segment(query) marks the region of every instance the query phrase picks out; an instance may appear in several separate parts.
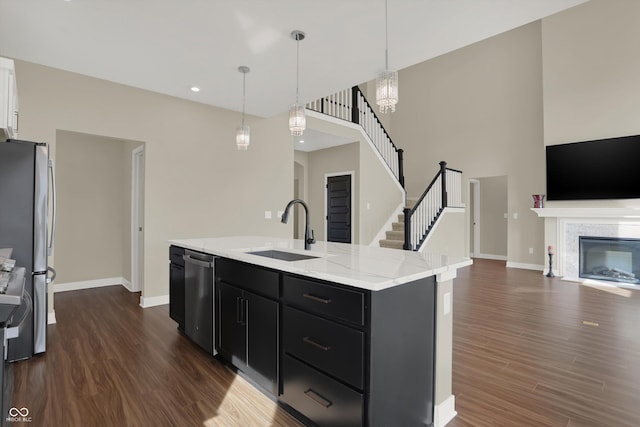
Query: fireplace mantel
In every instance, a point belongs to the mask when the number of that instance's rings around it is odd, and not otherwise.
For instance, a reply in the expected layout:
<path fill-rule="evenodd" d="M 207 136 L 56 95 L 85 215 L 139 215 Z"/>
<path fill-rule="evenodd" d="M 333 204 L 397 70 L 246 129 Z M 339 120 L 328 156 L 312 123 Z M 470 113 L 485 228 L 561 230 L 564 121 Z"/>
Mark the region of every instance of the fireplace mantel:
<path fill-rule="evenodd" d="M 551 218 L 601 218 L 640 219 L 640 208 L 596 208 L 574 207 L 547 207 L 545 208 L 532 208 L 530 209 L 540 217 Z"/>
<path fill-rule="evenodd" d="M 578 281 L 585 280 L 579 278 L 578 266 L 579 260 L 578 241 L 580 236 L 631 238 L 640 238 L 640 207 L 550 207 L 530 209 L 545 221 L 545 246 L 553 246 L 555 255 L 554 260 L 554 272 L 565 280 Z M 545 273 L 549 269 L 548 257 L 545 261 Z"/>

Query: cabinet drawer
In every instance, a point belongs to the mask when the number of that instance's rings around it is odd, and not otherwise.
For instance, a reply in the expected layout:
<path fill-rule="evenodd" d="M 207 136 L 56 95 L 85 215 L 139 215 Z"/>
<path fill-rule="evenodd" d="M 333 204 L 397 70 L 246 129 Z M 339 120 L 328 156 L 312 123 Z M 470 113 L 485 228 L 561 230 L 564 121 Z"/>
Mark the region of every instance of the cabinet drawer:
<path fill-rule="evenodd" d="M 289 356 L 285 355 L 283 362 L 283 392 L 280 399 L 319 426 L 343 427 L 352 426 L 362 426 L 363 420 L 363 395 L 334 380 Z"/>
<path fill-rule="evenodd" d="M 175 246 L 170 246 L 170 262 L 173 264 L 179 265 L 184 267 L 184 259 L 181 257 L 183 256 L 185 252 L 183 248 Z"/>
<path fill-rule="evenodd" d="M 283 292 L 284 300 L 291 304 L 319 314 L 351 322 L 357 325 L 365 325 L 365 315 L 364 311 L 365 303 L 365 296 L 363 292 L 345 289 L 300 278 L 286 275 L 283 278 Z"/>
<path fill-rule="evenodd" d="M 218 279 L 229 284 L 233 285 L 260 295 L 275 299 L 279 299 L 279 273 L 274 271 L 268 270 L 248 264 L 222 258 L 216 258 L 215 274 Z"/>
<path fill-rule="evenodd" d="M 286 306 L 283 311 L 284 351 L 292 354 L 319 369 L 359 389 L 363 389 L 363 367 L 364 333 L 355 329 L 350 328 Z"/>

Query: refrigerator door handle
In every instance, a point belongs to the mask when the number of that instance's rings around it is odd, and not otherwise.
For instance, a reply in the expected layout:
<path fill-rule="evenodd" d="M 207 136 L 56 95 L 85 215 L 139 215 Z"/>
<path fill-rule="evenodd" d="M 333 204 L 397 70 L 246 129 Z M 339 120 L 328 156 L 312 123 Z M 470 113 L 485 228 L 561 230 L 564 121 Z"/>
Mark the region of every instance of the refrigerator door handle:
<path fill-rule="evenodd" d="M 33 276 L 33 326 L 34 330 L 33 339 L 33 343 L 34 347 L 33 352 L 35 354 L 41 353 L 46 351 L 47 320 L 48 313 L 47 294 L 47 283 L 46 274 L 37 274 Z"/>
<path fill-rule="evenodd" d="M 47 268 L 47 275 L 46 283 L 48 284 L 52 283 L 55 279 L 57 274 L 55 269 L 49 266 Z M 50 272 L 51 274 L 51 276 L 48 275 Z"/>
<path fill-rule="evenodd" d="M 52 256 L 55 238 L 56 220 L 56 192 L 55 177 L 53 161 L 52 159 L 48 159 L 48 166 L 51 178 L 52 198 L 52 223 L 51 228 L 50 239 L 49 244 L 47 250 L 47 255 Z M 55 278 L 55 271 L 53 276 Z"/>

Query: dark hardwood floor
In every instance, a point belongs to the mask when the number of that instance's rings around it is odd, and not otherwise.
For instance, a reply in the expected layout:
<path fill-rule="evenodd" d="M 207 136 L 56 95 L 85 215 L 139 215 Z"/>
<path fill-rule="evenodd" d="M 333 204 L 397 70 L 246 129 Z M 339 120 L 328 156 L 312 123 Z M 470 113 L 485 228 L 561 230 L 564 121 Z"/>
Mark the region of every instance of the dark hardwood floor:
<path fill-rule="evenodd" d="M 640 292 L 616 288 L 596 288 L 544 277 L 539 272 L 504 268 L 504 262 L 476 260 L 473 266 L 462 269 L 454 283 L 453 387 L 458 415 L 448 426 L 640 426 Z M 300 426 L 273 402 L 185 338 L 168 315 L 168 306 L 143 309 L 138 306 L 139 294 L 132 294 L 119 286 L 55 294 L 56 324 L 49 327 L 47 352 L 30 360 L 14 363 L 14 393 L 12 406 L 29 408 L 33 426 L 277 426 Z"/>

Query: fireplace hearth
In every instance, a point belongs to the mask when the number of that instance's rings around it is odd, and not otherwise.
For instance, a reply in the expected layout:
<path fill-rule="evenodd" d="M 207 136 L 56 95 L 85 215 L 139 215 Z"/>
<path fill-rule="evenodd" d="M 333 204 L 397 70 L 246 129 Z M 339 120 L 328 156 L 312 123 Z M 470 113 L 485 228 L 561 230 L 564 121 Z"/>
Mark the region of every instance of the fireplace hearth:
<path fill-rule="evenodd" d="M 579 277 L 619 282 L 630 284 L 640 284 L 640 239 L 609 237 L 599 237 L 579 236 Z"/>

